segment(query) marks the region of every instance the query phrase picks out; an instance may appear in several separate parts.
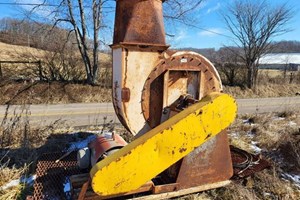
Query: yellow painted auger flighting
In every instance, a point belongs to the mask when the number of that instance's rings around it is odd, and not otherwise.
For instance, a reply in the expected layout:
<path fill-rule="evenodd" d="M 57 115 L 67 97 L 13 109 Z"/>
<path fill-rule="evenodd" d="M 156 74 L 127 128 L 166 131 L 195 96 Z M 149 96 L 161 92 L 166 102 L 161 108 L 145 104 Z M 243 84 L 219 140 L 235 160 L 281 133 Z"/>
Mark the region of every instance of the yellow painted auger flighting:
<path fill-rule="evenodd" d="M 147 182 L 152 179 L 201 145 L 209 140 L 228 127 L 235 119 L 237 108 L 235 100 L 228 95 L 219 93 L 211 93 L 199 102 L 189 107 L 148 132 L 105 159 L 97 163 L 92 169 L 90 173 L 92 180 L 92 186 L 94 191 L 101 196 L 112 196 L 125 194 L 137 189 Z"/>

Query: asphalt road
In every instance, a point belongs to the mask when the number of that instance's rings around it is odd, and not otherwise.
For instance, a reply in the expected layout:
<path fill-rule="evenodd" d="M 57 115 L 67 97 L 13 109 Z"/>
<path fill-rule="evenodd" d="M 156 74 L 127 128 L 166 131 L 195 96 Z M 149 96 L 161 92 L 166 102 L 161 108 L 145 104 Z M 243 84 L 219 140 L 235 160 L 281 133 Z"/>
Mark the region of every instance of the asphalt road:
<path fill-rule="evenodd" d="M 29 120 L 32 126 L 38 125 L 41 126 L 52 124 L 57 121 L 60 123 L 74 127 L 99 125 L 111 121 L 119 123 L 111 103 L 86 103 L 82 104 L 70 104 L 48 105 L 39 105 L 17 106 L 11 106 L 7 108 L 7 106 L 0 106 L 0 124 L 5 116 L 10 120 L 15 118 L 17 116 L 21 116 L 23 120 Z M 247 99 L 237 99 L 239 114 L 253 113 L 279 112 L 293 110 L 300 110 L 300 97 L 286 97 L 282 98 L 269 98 Z"/>

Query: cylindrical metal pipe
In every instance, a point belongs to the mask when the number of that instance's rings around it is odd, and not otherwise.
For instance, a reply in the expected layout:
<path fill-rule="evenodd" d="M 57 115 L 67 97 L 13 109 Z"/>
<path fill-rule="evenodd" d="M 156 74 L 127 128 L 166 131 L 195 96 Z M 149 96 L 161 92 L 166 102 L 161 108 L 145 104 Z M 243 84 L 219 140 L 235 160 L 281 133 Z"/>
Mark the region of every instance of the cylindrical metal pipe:
<path fill-rule="evenodd" d="M 91 152 L 91 166 L 95 165 L 98 162 L 102 159 L 111 154 L 111 152 L 115 152 L 115 150 L 117 150 L 127 145 L 127 143 L 121 136 L 117 134 L 113 134 L 110 139 L 104 136 L 101 136 L 97 137 L 94 141 L 90 143 L 89 147 Z"/>
<path fill-rule="evenodd" d="M 138 44 L 145 44 L 166 45 L 165 38 L 165 33 L 163 19 L 162 0 L 117 0 L 117 4 L 116 11 L 114 33 L 113 46 L 121 43 Z"/>

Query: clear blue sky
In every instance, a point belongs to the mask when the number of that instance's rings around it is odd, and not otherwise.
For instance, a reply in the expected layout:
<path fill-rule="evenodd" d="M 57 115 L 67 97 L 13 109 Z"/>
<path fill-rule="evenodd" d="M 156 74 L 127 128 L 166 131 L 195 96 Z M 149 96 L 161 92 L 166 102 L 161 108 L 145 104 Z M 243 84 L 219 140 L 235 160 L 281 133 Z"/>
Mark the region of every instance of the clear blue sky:
<path fill-rule="evenodd" d="M 230 4 L 231 0 L 207 0 L 199 11 L 199 16 L 201 17 L 197 26 L 212 31 L 210 32 L 193 28 L 187 27 L 179 27 L 176 33 L 175 41 L 173 45 L 180 47 L 186 47 L 209 48 L 218 48 L 224 45 L 234 45 L 230 38 L 222 36 L 222 35 L 226 35 L 231 36 L 230 32 L 227 30 L 221 15 L 220 11 L 225 9 L 228 4 Z M 276 4 L 279 3 L 287 3 L 293 8 L 295 12 L 295 16 L 288 25 L 289 28 L 293 29 L 292 31 L 280 36 L 274 38 L 275 41 L 286 40 L 296 40 L 300 41 L 300 0 L 270 0 L 269 2 Z M 215 34 L 211 32 L 221 33 L 221 35 Z"/>
<path fill-rule="evenodd" d="M 231 36 L 229 32 L 228 32 L 220 14 L 220 10 L 225 10 L 226 5 L 230 3 L 233 0 L 205 0 L 200 9 L 197 10 L 195 17 L 199 18 L 199 23 L 195 25 L 203 29 L 193 28 L 182 25 L 175 28 L 170 29 L 170 34 L 174 34 L 176 36 L 172 38 L 167 38 L 169 43 L 174 47 L 183 47 L 206 48 L 218 48 L 224 45 L 233 45 L 229 38 L 221 35 L 226 35 Z M 290 32 L 273 39 L 276 41 L 285 40 L 296 40 L 300 41 L 300 0 L 270 0 L 271 4 L 284 3 L 288 2 L 288 4 L 294 8 L 295 15 L 288 26 L 293 30 Z M 0 5 L 0 18 L 6 17 L 17 18 L 22 18 L 22 14 L 20 14 L 20 7 L 15 5 Z M 37 3 L 43 0 L 18 0 L 18 2 L 27 3 Z M 13 0 L 0 0 L 0 2 L 16 2 Z M 205 31 L 204 29 L 212 31 L 213 32 Z M 220 35 L 211 32 L 219 33 Z"/>

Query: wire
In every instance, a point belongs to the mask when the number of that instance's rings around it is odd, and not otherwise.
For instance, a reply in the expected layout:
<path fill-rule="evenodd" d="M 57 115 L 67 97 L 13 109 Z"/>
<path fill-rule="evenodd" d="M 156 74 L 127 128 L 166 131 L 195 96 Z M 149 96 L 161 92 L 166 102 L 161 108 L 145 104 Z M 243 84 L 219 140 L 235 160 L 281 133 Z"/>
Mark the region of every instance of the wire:
<path fill-rule="evenodd" d="M 220 33 L 207 29 L 195 26 L 196 25 L 189 25 L 192 26 L 194 28 L 205 31 L 218 35 L 232 39 L 236 39 L 234 37 Z"/>
<path fill-rule="evenodd" d="M 173 19 L 174 21 L 178 21 L 177 22 L 190 27 L 201 30 L 211 33 L 221 36 L 226 37 L 231 39 L 235 39 L 234 37 L 220 33 L 219 33 L 215 31 L 210 30 L 205 28 L 202 28 L 192 24 L 188 23 L 186 23 L 178 19 Z"/>
<path fill-rule="evenodd" d="M 24 3 L 8 2 L 1 2 L 0 5 L 8 5 L 23 6 L 45 6 L 45 7 L 47 6 L 52 7 L 56 7 L 61 5 L 50 4 L 46 4 L 30 3 Z"/>
<path fill-rule="evenodd" d="M 68 6 L 66 5 L 50 4 L 46 4 L 42 3 L 38 4 L 39 3 L 25 3 L 9 2 L 0 2 L 0 5 L 5 5 L 20 6 L 34 6 L 49 7 L 55 7 Z M 112 6 L 104 6 L 101 8 L 112 8 Z M 92 8 L 92 6 L 84 6 L 82 7 L 87 7 Z"/>
<path fill-rule="evenodd" d="M 232 39 L 236 39 L 234 37 L 220 33 L 218 33 L 218 32 L 203 28 L 197 26 L 192 24 L 186 24 L 186 25 L 194 28 L 197 29 L 205 31 L 211 33 L 221 36 L 226 37 Z"/>

